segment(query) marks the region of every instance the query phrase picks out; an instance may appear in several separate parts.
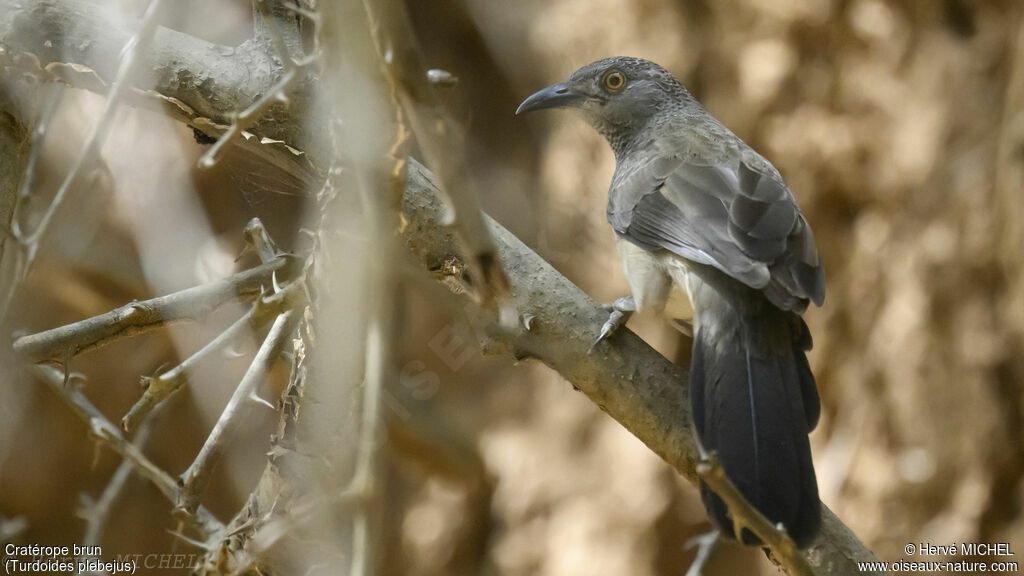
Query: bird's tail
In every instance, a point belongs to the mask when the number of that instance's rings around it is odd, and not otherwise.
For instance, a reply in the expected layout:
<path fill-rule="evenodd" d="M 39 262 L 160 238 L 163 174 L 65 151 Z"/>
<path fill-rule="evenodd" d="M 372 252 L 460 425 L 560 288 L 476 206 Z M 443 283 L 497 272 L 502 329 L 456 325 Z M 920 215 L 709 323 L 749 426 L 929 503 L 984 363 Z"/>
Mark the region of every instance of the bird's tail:
<path fill-rule="evenodd" d="M 694 419 L 702 445 L 707 452 L 715 451 L 726 474 L 748 501 L 774 524 L 782 523 L 790 536 L 801 547 L 809 543 L 817 533 L 820 523 L 820 505 L 808 437 L 808 433 L 816 426 L 820 410 L 819 396 L 804 352 L 812 347 L 809 331 L 798 315 L 768 305 L 752 314 L 738 313 L 731 309 L 723 314 L 703 312 L 694 342 L 691 370 L 691 391 Z M 712 520 L 724 534 L 734 535 L 732 521 L 722 500 L 702 484 L 702 497 Z M 741 537 L 745 544 L 760 543 L 748 530 Z"/>

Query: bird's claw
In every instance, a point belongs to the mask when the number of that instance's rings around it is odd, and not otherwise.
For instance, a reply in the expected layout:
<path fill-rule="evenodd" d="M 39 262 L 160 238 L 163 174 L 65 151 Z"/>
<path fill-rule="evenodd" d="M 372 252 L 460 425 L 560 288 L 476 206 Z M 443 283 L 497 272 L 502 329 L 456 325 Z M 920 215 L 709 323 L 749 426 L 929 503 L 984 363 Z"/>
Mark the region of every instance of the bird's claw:
<path fill-rule="evenodd" d="M 603 325 L 598 336 L 590 347 L 590 352 L 601 342 L 611 336 L 627 323 L 629 318 L 636 308 L 633 298 L 630 296 L 617 299 L 612 305 L 606 305 L 606 309 L 610 310 L 609 317 Z"/>
<path fill-rule="evenodd" d="M 612 310 L 607 321 L 603 324 L 599 335 L 594 343 L 595 345 L 609 336 L 613 334 L 626 323 L 627 317 L 623 311 L 617 310 Z"/>

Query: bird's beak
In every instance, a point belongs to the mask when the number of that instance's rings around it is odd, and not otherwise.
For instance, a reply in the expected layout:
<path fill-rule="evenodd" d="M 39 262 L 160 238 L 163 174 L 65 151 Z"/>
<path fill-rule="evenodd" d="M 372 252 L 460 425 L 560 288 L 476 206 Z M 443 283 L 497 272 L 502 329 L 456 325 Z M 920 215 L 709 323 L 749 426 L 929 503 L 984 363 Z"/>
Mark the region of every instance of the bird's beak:
<path fill-rule="evenodd" d="M 563 83 L 558 83 L 543 89 L 535 93 L 522 102 L 516 111 L 516 115 L 526 112 L 543 109 L 566 107 L 575 105 L 580 103 L 584 100 L 584 96 L 574 91 Z"/>

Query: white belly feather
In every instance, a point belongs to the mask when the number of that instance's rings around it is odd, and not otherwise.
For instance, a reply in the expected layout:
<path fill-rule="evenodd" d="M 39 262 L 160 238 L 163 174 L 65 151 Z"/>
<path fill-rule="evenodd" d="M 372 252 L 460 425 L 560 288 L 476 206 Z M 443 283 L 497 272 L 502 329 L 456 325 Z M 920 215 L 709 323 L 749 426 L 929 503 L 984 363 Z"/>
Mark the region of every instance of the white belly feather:
<path fill-rule="evenodd" d="M 695 327 L 698 320 L 694 312 L 692 295 L 697 288 L 695 284 L 701 282 L 694 274 L 690 274 L 686 261 L 678 256 L 666 251 L 652 252 L 639 247 L 628 241 L 616 237 L 617 248 L 622 259 L 623 269 L 638 311 L 651 310 L 662 312 L 670 318 L 688 320 L 692 317 Z"/>

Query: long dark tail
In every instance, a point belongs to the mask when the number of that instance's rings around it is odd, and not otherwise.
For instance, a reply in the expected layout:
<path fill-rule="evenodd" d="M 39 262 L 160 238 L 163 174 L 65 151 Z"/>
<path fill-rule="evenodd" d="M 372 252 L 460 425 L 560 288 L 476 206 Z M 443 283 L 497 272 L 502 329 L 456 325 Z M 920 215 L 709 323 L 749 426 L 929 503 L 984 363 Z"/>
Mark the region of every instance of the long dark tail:
<path fill-rule="evenodd" d="M 746 498 L 773 523 L 782 523 L 799 547 L 807 545 L 817 533 L 820 525 L 820 504 L 808 437 L 820 415 L 820 400 L 804 352 L 812 347 L 809 331 L 798 315 L 767 305 L 754 314 L 738 314 L 731 310 L 721 315 L 710 310 L 702 314 L 694 343 L 691 370 L 691 392 L 693 413 L 700 441 L 707 452 L 716 451 L 726 474 Z M 702 497 L 712 520 L 724 534 L 734 535 L 732 521 L 722 500 L 702 484 Z M 759 544 L 757 538 L 745 530 L 742 539 L 745 544 Z"/>

